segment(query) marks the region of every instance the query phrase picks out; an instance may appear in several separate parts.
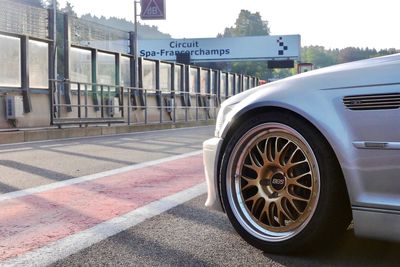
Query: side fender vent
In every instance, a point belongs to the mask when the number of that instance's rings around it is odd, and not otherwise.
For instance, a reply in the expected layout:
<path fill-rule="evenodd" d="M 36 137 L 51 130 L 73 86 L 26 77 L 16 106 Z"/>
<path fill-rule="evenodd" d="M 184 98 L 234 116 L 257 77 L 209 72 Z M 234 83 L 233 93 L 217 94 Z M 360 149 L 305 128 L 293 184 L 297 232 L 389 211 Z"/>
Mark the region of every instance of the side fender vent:
<path fill-rule="evenodd" d="M 351 110 L 368 110 L 391 109 L 396 109 L 400 108 L 400 93 L 392 93 L 390 94 L 383 94 L 363 95 L 347 96 L 343 98 L 343 102 L 346 107 Z"/>

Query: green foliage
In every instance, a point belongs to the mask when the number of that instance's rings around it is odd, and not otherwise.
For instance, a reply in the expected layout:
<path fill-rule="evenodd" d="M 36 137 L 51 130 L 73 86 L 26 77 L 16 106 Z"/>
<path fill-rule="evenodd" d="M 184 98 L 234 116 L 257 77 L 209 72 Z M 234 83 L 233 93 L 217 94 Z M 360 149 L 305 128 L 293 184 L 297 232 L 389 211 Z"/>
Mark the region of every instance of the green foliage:
<path fill-rule="evenodd" d="M 376 49 L 348 47 L 343 49 L 332 49 L 327 50 L 322 46 L 304 46 L 301 51 L 301 62 L 313 63 L 315 68 L 319 68 L 337 64 L 370 58 L 380 56 L 392 54 L 400 52 L 400 51 L 393 48 L 377 51 Z"/>
<path fill-rule="evenodd" d="M 60 10 L 60 11 L 69 15 L 72 16 L 76 17 L 77 15 L 75 11 L 72 9 L 74 8 L 72 4 L 71 3 L 67 1 L 65 7 Z"/>
<path fill-rule="evenodd" d="M 268 25 L 268 21 L 263 21 L 259 12 L 253 13 L 249 11 L 245 10 L 241 10 L 237 19 L 236 18 L 235 26 L 226 28 L 225 27 L 224 34 L 219 34 L 218 37 L 229 37 L 252 36 L 270 35 L 270 30 Z M 271 72 L 267 68 L 267 63 L 264 61 L 249 61 L 243 62 L 226 62 L 210 64 L 204 63 L 200 65 L 212 68 L 216 68 L 248 75 L 253 75 L 265 79 L 271 76 Z"/>
<path fill-rule="evenodd" d="M 118 18 L 114 17 L 106 18 L 103 16 L 99 17 L 95 16 L 90 15 L 92 14 L 86 14 L 81 16 L 82 19 L 90 21 L 118 29 L 125 31 L 134 31 L 134 23 L 125 19 Z M 139 39 L 161 39 L 170 38 L 172 37 L 168 34 L 161 33 L 156 26 L 150 26 L 139 22 L 138 25 Z"/>
<path fill-rule="evenodd" d="M 237 73 L 256 76 L 265 78 L 266 74 L 266 62 L 260 61 L 245 61 L 243 62 L 236 62 L 230 63 L 231 65 L 231 71 Z"/>
<path fill-rule="evenodd" d="M 270 31 L 268 25 L 268 21 L 263 21 L 259 12 L 253 13 L 249 11 L 245 10 L 241 10 L 237 19 L 235 23 L 235 27 L 230 27 L 225 29 L 223 36 L 224 37 L 250 36 L 269 35 Z"/>
<path fill-rule="evenodd" d="M 271 74 L 272 79 L 280 79 L 288 77 L 296 74 L 296 72 L 297 72 L 295 68 L 290 68 L 292 69 L 276 69 L 272 70 L 272 76 Z"/>
<path fill-rule="evenodd" d="M 303 62 L 312 63 L 317 67 L 324 67 L 339 63 L 337 58 L 339 51 L 337 50 L 325 50 L 323 46 L 307 46 L 302 48 L 301 53 L 301 61 Z"/>

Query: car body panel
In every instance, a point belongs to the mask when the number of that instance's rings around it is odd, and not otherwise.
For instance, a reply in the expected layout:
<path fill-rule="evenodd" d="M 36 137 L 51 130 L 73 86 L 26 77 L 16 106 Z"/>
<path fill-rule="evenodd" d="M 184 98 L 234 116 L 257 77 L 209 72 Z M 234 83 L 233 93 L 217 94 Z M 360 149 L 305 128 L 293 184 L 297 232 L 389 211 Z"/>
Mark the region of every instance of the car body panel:
<path fill-rule="evenodd" d="M 347 96 L 387 94 L 400 94 L 400 54 L 338 65 L 305 73 L 255 88 L 233 97 L 224 102 L 223 106 L 233 105 L 233 107 L 218 132 L 221 144 L 238 119 L 255 109 L 281 108 L 297 114 L 312 124 L 324 136 L 335 152 L 343 172 L 353 211 L 354 225 L 357 233 L 364 236 L 377 236 L 368 234 L 371 228 L 364 219 L 365 216 L 372 218 L 375 214 L 379 217 L 382 211 L 396 217 L 400 210 L 400 109 L 385 109 L 351 110 L 344 105 L 343 98 Z M 218 168 L 218 159 L 220 161 L 221 145 L 220 143 L 213 159 L 207 161 L 217 161 L 212 168 Z M 218 190 L 217 176 L 219 171 L 213 170 L 214 178 L 210 178 Z M 219 201 L 217 191 L 215 199 Z M 211 165 L 207 164 L 206 169 Z"/>
<path fill-rule="evenodd" d="M 206 140 L 203 144 L 203 155 L 204 165 L 208 167 L 205 169 L 205 173 L 207 185 L 207 190 L 208 194 L 207 199 L 205 205 L 210 208 L 216 210 L 223 211 L 223 209 L 219 197 L 217 179 L 214 178 L 217 177 L 218 164 L 218 160 L 214 160 L 217 156 L 221 148 L 222 143 L 222 139 L 216 137 Z"/>

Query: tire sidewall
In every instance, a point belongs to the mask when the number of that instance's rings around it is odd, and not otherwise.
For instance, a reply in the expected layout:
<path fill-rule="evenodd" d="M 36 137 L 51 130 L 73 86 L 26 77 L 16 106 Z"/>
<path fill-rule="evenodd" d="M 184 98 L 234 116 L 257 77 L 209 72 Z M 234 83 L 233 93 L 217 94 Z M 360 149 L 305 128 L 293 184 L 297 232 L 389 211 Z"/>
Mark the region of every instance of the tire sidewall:
<path fill-rule="evenodd" d="M 326 232 L 330 224 L 330 220 L 334 218 L 333 214 L 337 208 L 330 202 L 334 202 L 335 194 L 338 194 L 338 185 L 335 184 L 336 177 L 331 177 L 338 175 L 336 162 L 329 146 L 316 130 L 309 124 L 298 118 L 284 113 L 270 112 L 255 116 L 248 120 L 242 125 L 238 127 L 231 137 L 227 144 L 222 160 L 220 175 L 220 190 L 224 207 L 229 219 L 236 230 L 244 239 L 252 245 L 260 249 L 278 253 L 303 250 L 319 240 L 325 235 L 329 236 L 330 234 Z M 290 127 L 297 131 L 307 142 L 315 156 L 318 166 L 320 178 L 320 189 L 319 196 L 315 210 L 305 227 L 299 233 L 288 239 L 281 241 L 269 241 L 261 240 L 251 234 L 240 224 L 235 216 L 229 203 L 229 199 L 227 189 L 226 177 L 228 165 L 233 152 L 236 145 L 243 136 L 253 128 L 264 123 L 279 123 Z"/>

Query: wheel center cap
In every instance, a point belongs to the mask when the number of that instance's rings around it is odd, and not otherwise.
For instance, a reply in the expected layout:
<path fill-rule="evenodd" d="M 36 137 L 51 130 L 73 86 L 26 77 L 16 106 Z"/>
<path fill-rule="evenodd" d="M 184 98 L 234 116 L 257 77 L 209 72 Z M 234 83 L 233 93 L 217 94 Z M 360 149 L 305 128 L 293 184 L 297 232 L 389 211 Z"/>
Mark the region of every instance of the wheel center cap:
<path fill-rule="evenodd" d="M 270 183 L 273 189 L 277 191 L 278 191 L 282 190 L 285 186 L 286 182 L 285 176 L 281 172 L 277 172 L 271 177 L 271 181 Z"/>

